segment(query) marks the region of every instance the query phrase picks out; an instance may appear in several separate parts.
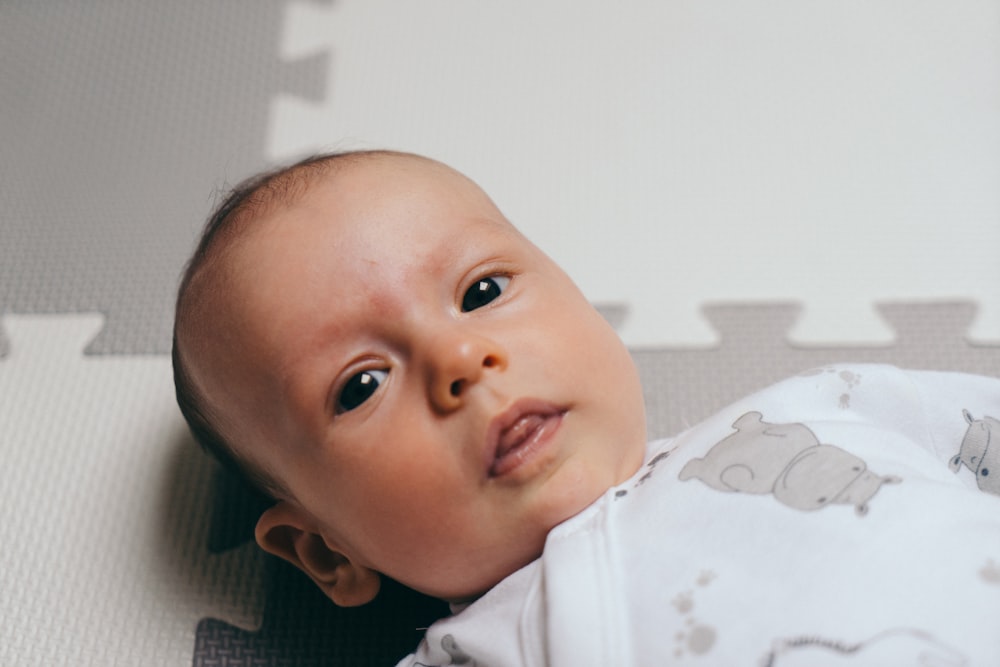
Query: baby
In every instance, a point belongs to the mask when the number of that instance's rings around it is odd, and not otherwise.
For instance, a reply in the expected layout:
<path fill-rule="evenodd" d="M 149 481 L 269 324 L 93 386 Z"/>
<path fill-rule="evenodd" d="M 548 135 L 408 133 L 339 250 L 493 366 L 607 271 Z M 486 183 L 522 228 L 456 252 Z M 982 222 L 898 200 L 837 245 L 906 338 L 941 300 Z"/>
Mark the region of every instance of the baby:
<path fill-rule="evenodd" d="M 868 664 L 1000 664 L 1000 641 L 992 625 L 1000 607 L 1000 505 L 985 462 L 1000 458 L 1000 381 L 986 377 L 910 372 L 875 366 L 821 368 L 749 397 L 674 439 L 647 444 L 641 387 L 628 350 L 561 269 L 513 227 L 475 183 L 439 162 L 410 154 L 378 151 L 319 156 L 240 185 L 213 216 L 181 284 L 175 326 L 174 363 L 178 400 L 197 440 L 275 499 L 255 529 L 260 546 L 300 567 L 337 605 L 358 605 L 374 599 L 382 574 L 451 603 L 456 614 L 435 624 L 405 665 L 481 664 L 656 664 L 708 655 L 715 664 L 824 664 L 867 656 Z"/>
<path fill-rule="evenodd" d="M 633 474 L 642 463 L 646 439 L 643 401 L 636 369 L 618 337 L 559 267 L 516 230 L 477 186 L 445 165 L 414 155 L 374 152 L 315 159 L 255 183 L 221 208 L 183 282 L 177 310 L 175 356 L 182 406 L 197 416 L 196 433 L 211 428 L 214 442 L 279 502 L 260 518 L 256 534 L 261 547 L 298 565 L 339 605 L 358 605 L 375 597 L 381 572 L 419 591 L 451 601 L 471 600 L 541 554 L 548 531 Z"/>

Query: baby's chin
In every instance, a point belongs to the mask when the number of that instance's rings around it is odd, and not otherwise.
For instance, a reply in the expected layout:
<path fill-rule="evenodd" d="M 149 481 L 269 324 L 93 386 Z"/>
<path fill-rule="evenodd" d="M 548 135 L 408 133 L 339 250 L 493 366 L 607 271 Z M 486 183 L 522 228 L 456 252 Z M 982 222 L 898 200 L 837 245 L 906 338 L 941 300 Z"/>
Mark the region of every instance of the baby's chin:
<path fill-rule="evenodd" d="M 525 560 L 503 568 L 504 574 L 496 576 L 485 582 L 479 581 L 466 591 L 460 591 L 447 595 L 440 595 L 432 596 L 441 599 L 451 605 L 455 611 L 471 604 L 482 597 L 508 577 L 541 557 L 542 551 L 540 550 Z"/>
<path fill-rule="evenodd" d="M 433 574 L 441 586 L 422 589 L 422 592 L 454 605 L 467 605 L 483 596 L 511 575 L 540 558 L 543 552 L 548 531 L 542 531 L 529 540 L 518 540 L 518 545 L 508 540 L 506 553 L 501 554 L 495 546 L 480 555 L 468 554 L 457 567 L 448 572 L 437 571 Z"/>
<path fill-rule="evenodd" d="M 519 531 L 517 543 L 506 541 L 507 553 L 505 558 L 497 559 L 497 549 L 492 549 L 482 557 L 471 555 L 464 559 L 463 563 L 475 563 L 474 571 L 466 573 L 452 572 L 445 578 L 447 589 L 422 589 L 425 593 L 443 600 L 454 606 L 462 607 L 479 599 L 507 577 L 541 557 L 549 533 L 560 524 L 571 519 L 600 499 L 608 490 L 630 479 L 641 468 L 644 458 L 645 442 L 639 446 L 624 453 L 612 466 L 608 460 L 599 465 L 594 461 L 574 461 L 560 466 L 552 478 L 548 479 L 541 497 L 535 497 L 536 503 L 530 512 L 523 516 L 523 526 L 535 526 L 533 534 L 523 529 Z M 470 575 L 460 588 L 455 585 L 464 574 Z"/>
<path fill-rule="evenodd" d="M 641 447 L 631 448 L 627 451 L 622 451 L 620 457 L 612 460 L 587 461 L 568 461 L 550 482 L 549 495 L 539 507 L 536 525 L 544 525 L 546 534 L 558 525 L 580 513 L 599 499 L 610 489 L 625 482 L 636 474 L 643 464 L 645 448 L 644 442 Z"/>

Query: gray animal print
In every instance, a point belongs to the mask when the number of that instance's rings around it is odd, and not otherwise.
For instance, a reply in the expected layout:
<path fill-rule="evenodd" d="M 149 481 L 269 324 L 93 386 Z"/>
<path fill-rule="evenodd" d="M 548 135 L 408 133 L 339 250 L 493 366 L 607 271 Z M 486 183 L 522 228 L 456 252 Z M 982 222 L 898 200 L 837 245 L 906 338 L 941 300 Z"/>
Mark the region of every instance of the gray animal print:
<path fill-rule="evenodd" d="M 772 493 L 776 499 L 792 508 L 807 511 L 819 509 L 829 504 L 852 504 L 859 515 L 867 514 L 868 503 L 883 484 L 900 482 L 899 477 L 878 475 L 869 470 L 863 460 L 836 446 L 821 443 L 810 429 L 799 423 L 774 424 L 763 421 L 760 412 L 747 412 L 732 424 L 737 431 L 714 445 L 704 458 L 691 459 L 678 474 L 681 482 L 696 477 L 712 488 L 722 491 L 761 494 Z"/>
<path fill-rule="evenodd" d="M 951 470 L 957 473 L 963 464 L 975 473 L 978 487 L 983 491 L 1000 495 L 1000 421 L 986 415 L 977 421 L 967 410 L 963 410 L 963 414 L 969 425 L 961 444 L 959 453 L 950 461 Z"/>
<path fill-rule="evenodd" d="M 463 665 L 467 667 L 477 667 L 477 662 L 470 656 L 461 649 L 451 634 L 446 634 L 441 641 L 441 647 L 447 653 L 450 658 L 448 665 L 453 666 Z M 413 667 L 445 667 L 442 665 L 429 665 L 419 662 L 415 662 Z"/>
<path fill-rule="evenodd" d="M 781 639 L 774 640 L 772 650 L 758 663 L 764 667 L 806 667 L 842 665 L 846 667 L 884 667 L 888 665 L 895 667 L 967 667 L 968 659 L 960 650 L 938 639 L 933 635 L 922 630 L 907 628 L 898 628 L 885 631 L 861 642 L 853 643 L 818 636 Z"/>
<path fill-rule="evenodd" d="M 702 622 L 694 617 L 695 600 L 696 590 L 682 591 L 673 599 L 672 604 L 683 620 L 683 627 L 675 633 L 674 638 L 676 643 L 674 657 L 679 659 L 688 654 L 701 656 L 708 653 L 714 648 L 717 637 L 717 632 L 715 627 Z M 709 586 L 716 577 L 715 573 L 709 570 L 705 570 L 700 573 L 695 581 L 698 587 L 703 588 Z"/>
<path fill-rule="evenodd" d="M 473 659 L 460 648 L 452 635 L 448 634 L 443 637 L 441 644 L 444 651 L 448 653 L 452 660 L 451 665 L 468 665 L 471 667 L 475 667 L 476 663 Z"/>

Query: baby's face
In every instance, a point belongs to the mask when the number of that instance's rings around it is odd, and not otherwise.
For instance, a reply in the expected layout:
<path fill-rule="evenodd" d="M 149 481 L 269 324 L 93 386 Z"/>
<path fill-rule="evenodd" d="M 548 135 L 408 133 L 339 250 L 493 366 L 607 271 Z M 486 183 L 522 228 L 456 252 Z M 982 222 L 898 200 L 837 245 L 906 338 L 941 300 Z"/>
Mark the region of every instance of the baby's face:
<path fill-rule="evenodd" d="M 275 474 L 295 497 L 289 500 L 311 519 L 327 544 L 356 562 L 439 598 L 460 599 L 479 594 L 541 553 L 547 532 L 639 468 L 646 442 L 643 400 L 635 367 L 618 337 L 556 264 L 514 229 L 476 185 L 442 165 L 412 157 L 378 157 L 340 167 L 294 204 L 255 222 L 230 259 L 237 285 L 222 313 L 230 339 L 216 344 L 206 381 L 243 453 Z"/>

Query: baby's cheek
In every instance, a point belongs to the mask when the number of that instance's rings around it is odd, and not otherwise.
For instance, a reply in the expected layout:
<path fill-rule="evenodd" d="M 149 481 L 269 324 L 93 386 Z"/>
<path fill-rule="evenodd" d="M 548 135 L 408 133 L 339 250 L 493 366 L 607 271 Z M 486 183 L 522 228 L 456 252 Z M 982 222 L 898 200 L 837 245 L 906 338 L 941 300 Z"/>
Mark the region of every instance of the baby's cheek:
<path fill-rule="evenodd" d="M 388 468 L 385 475 L 366 494 L 375 513 L 386 529 L 402 533 L 419 532 L 424 524 L 433 523 L 435 516 L 445 520 L 452 508 L 456 499 L 456 488 L 454 480 L 450 480 L 446 471 L 427 457 L 407 460 L 393 455 L 396 459 L 394 465 Z"/>

